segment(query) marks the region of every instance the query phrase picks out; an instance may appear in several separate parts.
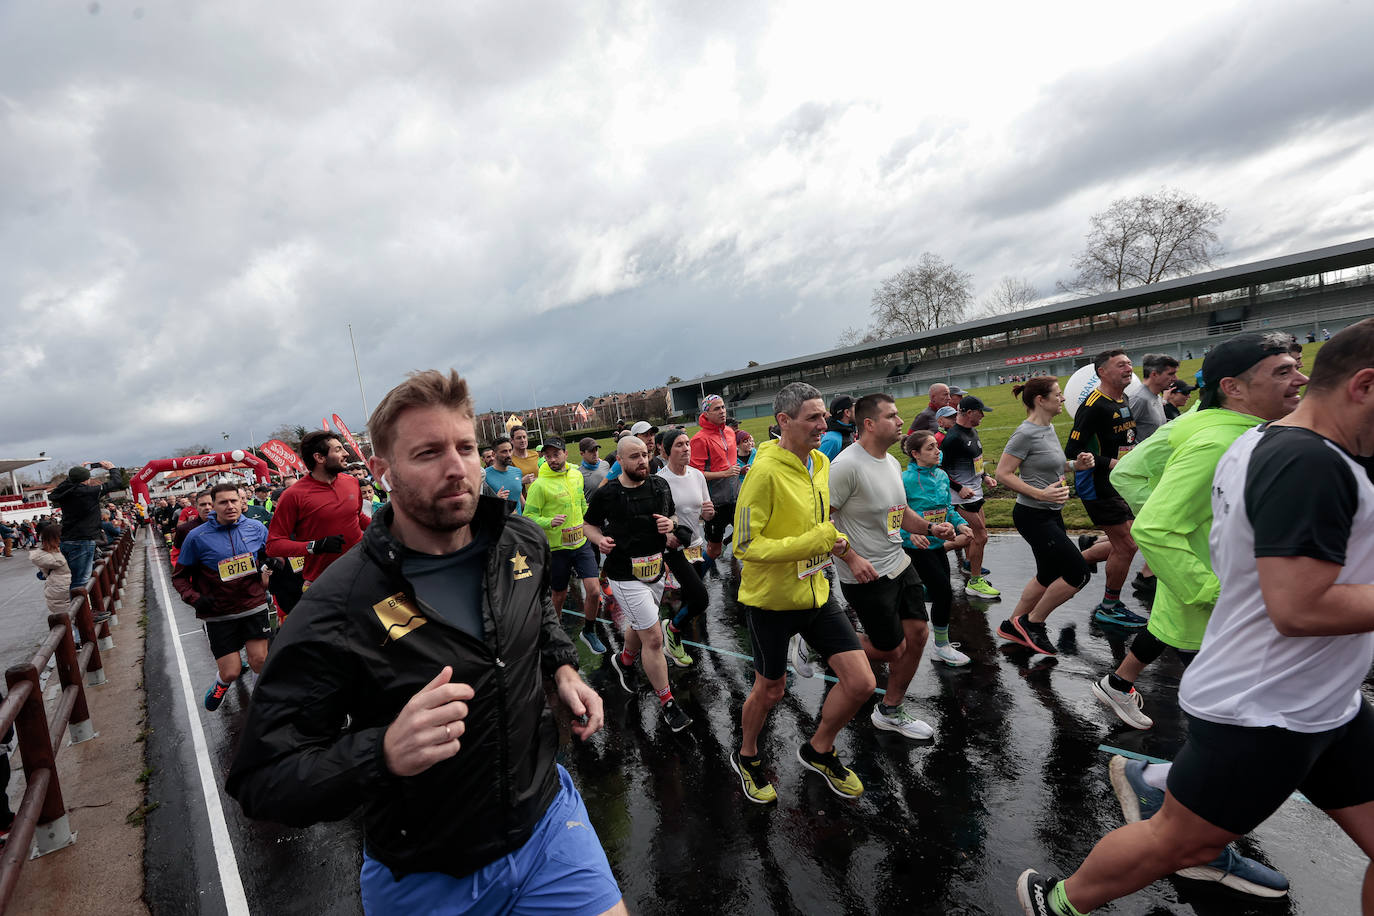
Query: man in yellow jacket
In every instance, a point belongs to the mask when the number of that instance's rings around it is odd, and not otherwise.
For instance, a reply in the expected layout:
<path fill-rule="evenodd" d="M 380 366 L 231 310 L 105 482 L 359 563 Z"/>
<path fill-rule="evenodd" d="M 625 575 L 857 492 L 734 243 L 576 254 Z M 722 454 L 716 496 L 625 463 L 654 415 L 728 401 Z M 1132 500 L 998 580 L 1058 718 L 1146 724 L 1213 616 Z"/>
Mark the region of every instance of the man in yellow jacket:
<path fill-rule="evenodd" d="M 561 437 L 549 437 L 542 445 L 536 479 L 529 487 L 522 514 L 543 528 L 551 551 L 551 595 L 554 607 L 562 612 L 573 573 L 582 581 L 584 625 L 579 638 L 594 654 L 601 655 L 607 652 L 595 629 L 601 594 L 598 578 L 599 572 L 596 556 L 583 531 L 587 505 L 581 472 L 568 466 L 565 442 Z"/>
<path fill-rule="evenodd" d="M 736 558 L 742 563 L 738 601 L 745 606 L 754 652 L 755 682 L 742 710 L 742 746 L 731 759 L 749 801 L 761 804 L 776 802 L 776 792 L 764 773 L 756 742 L 769 712 L 784 695 L 789 640 L 798 634 L 827 661 L 840 683 L 828 693 L 815 735 L 797 749 L 799 762 L 826 778 L 827 786 L 840 797 L 855 798 L 863 792 L 862 783 L 833 750 L 835 737 L 873 693 L 877 683 L 851 623 L 832 595 L 824 570 L 849 551 L 849 543 L 830 520 L 828 458 L 817 448 L 827 428 L 827 410 L 820 391 L 806 383 L 792 383 L 775 396 L 774 411 L 782 438 L 761 445 L 738 498 L 734 520 Z"/>

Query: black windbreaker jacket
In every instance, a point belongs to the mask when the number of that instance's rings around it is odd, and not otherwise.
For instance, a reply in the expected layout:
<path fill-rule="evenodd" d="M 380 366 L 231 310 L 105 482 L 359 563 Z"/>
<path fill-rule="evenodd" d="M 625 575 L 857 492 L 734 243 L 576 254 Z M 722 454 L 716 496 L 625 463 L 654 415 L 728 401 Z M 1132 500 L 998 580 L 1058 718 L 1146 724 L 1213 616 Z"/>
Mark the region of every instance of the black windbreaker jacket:
<path fill-rule="evenodd" d="M 558 736 L 542 680 L 563 665 L 577 665 L 577 655 L 550 601 L 549 548 L 543 530 L 519 515 L 508 515 L 508 500 L 482 497 L 472 524 L 489 542 L 484 595 L 485 640 L 480 641 L 438 619 L 425 618 L 401 569 L 402 546 L 391 534 L 392 507 L 383 507 L 358 543 L 310 586 L 276 637 L 255 691 L 245 730 L 225 786 L 248 816 L 298 826 L 343 818 L 362 804 L 367 852 L 398 875 L 434 871 L 461 877 L 522 846 L 560 789 L 554 761 Z M 446 665 L 453 665 L 453 681 L 467 683 L 474 689 L 458 754 L 415 776 L 401 779 L 385 769 L 383 734 L 407 702 Z"/>

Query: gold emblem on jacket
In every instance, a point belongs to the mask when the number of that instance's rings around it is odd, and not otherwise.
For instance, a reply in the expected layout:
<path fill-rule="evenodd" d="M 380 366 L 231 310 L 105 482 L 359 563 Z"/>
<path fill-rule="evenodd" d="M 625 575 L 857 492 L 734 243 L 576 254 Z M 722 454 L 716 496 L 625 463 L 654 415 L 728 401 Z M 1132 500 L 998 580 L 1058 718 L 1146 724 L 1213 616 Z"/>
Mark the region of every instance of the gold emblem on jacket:
<path fill-rule="evenodd" d="M 514 555 L 510 558 L 513 568 L 513 576 L 514 580 L 520 580 L 531 577 L 533 574 L 528 565 L 528 558 L 517 550 Z"/>
<path fill-rule="evenodd" d="M 383 643 L 401 638 L 424 625 L 427 621 L 407 598 L 404 593 L 397 593 L 373 605 L 373 610 L 386 633 Z"/>

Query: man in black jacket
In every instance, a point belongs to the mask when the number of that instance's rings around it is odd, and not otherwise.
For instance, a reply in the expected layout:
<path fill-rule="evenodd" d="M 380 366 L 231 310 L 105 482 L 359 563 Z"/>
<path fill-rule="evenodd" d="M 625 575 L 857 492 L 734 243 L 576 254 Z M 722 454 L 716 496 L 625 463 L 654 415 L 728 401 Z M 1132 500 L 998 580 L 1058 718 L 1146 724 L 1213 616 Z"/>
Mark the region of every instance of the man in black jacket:
<path fill-rule="evenodd" d="M 584 740 L 602 726 L 602 701 L 577 673 L 577 657 L 550 599 L 550 554 L 542 529 L 508 510 L 507 500 L 478 496 L 482 475 L 471 400 L 460 376 L 430 371 L 415 374 L 383 398 L 368 424 L 375 450 L 370 469 L 393 494 L 356 545 L 314 581 L 279 633 L 269 653 L 226 787 L 248 816 L 299 826 L 342 818 L 362 803 L 365 827 L 361 895 L 367 912 L 487 911 L 625 913 L 621 896 L 581 799 L 566 771 L 554 762 L 558 734 L 543 688 L 548 675 L 573 718 L 572 732 Z"/>
<path fill-rule="evenodd" d="M 101 527 L 100 501 L 106 494 L 124 489 L 125 483 L 112 462 L 102 461 L 98 465 L 110 471 L 109 479 L 103 484 L 91 480 L 91 472 L 85 465 L 71 467 L 65 481 L 53 490 L 49 501 L 62 510 L 61 552 L 67 560 L 72 575 L 71 588 L 75 590 L 84 587 L 90 578 L 95 554 L 95 540 Z"/>

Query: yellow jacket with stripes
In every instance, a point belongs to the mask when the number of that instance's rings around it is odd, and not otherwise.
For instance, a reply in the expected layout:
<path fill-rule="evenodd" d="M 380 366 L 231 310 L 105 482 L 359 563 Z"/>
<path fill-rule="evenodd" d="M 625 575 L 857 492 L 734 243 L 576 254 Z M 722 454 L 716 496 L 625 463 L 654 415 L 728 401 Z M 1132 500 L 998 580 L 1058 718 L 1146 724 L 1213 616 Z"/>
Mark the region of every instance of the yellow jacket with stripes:
<path fill-rule="evenodd" d="M 830 520 L 829 461 L 821 451 L 812 449 L 806 463 L 774 441 L 762 443 L 739 493 L 734 520 L 734 556 L 741 561 L 742 572 L 738 600 L 744 604 L 772 610 L 795 610 L 821 607 L 829 597 L 829 582 L 819 567 L 829 561 L 829 553 L 840 535 Z"/>

